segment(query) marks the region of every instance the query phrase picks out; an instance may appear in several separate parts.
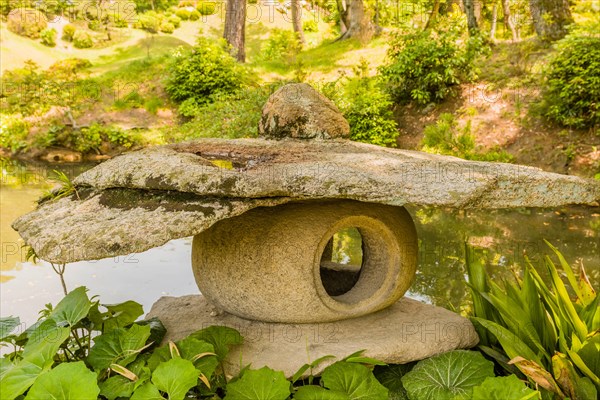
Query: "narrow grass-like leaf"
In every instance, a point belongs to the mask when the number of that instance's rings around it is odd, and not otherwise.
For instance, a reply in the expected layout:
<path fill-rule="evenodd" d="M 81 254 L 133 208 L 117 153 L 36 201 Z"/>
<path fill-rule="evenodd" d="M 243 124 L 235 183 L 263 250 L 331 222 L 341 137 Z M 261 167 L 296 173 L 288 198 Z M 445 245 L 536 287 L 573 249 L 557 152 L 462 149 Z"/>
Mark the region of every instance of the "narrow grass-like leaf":
<path fill-rule="evenodd" d="M 483 326 L 498 339 L 504 350 L 511 359 L 519 356 L 529 360 L 532 360 L 541 365 L 541 361 L 537 354 L 530 348 L 516 335 L 504 327 L 494 322 L 475 317 L 470 318 Z"/>
<path fill-rule="evenodd" d="M 580 301 L 585 305 L 586 304 L 586 300 L 579 286 L 579 282 L 574 273 L 571 267 L 559 250 L 549 242 L 545 239 L 544 241 L 556 255 L 560 263 L 562 268 L 566 275 L 570 285 Z"/>
<path fill-rule="evenodd" d="M 549 257 L 545 256 L 546 266 L 551 277 L 554 289 L 555 289 L 559 307 L 563 315 L 567 320 L 571 324 L 581 340 L 585 340 L 588 333 L 587 328 L 577 313 L 569 296 L 564 284 L 558 275 L 556 268 Z"/>

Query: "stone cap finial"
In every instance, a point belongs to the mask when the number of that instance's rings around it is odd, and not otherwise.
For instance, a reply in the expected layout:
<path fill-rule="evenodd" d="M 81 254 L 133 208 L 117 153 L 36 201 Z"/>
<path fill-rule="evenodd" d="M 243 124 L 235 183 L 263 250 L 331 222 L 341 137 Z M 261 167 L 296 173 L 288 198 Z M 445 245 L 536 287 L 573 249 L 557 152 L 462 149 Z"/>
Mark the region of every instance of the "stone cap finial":
<path fill-rule="evenodd" d="M 322 139 L 349 138 L 350 128 L 348 123 L 334 103 L 309 85 L 304 83 L 285 85 L 272 94 L 263 108 L 262 115 L 259 125 L 259 136 L 269 139 L 282 139 L 286 138 L 303 139 Z"/>

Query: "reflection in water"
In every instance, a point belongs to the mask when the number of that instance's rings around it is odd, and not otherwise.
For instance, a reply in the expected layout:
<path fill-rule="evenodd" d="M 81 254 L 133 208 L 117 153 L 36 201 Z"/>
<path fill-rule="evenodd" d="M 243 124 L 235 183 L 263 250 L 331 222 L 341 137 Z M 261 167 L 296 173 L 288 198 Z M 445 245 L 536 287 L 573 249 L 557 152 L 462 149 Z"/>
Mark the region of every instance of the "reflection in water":
<path fill-rule="evenodd" d="M 362 242 L 362 236 L 357 228 L 352 227 L 337 231 L 329 240 L 323 252 L 320 262 L 320 274 L 321 282 L 328 295 L 333 296 L 340 296 L 350 291 L 356 284 L 359 280 L 363 261 Z"/>
<path fill-rule="evenodd" d="M 511 278 L 511 268 L 521 268 L 527 255 L 535 266 L 540 266 L 544 255 L 552 253 L 542 240 L 546 239 L 559 248 L 569 262 L 583 261 L 593 286 L 600 287 L 600 212 L 598 208 L 570 207 L 553 210 L 539 209 L 526 209 L 494 211 L 463 211 L 410 207 L 409 211 L 414 218 L 419 236 L 419 263 L 416 279 L 408 295 L 441 306 L 468 307 L 468 296 L 465 283 L 464 250 L 465 241 L 476 248 L 478 254 L 486 260 L 488 270 L 496 280 Z M 42 165 L 25 165 L 12 161 L 2 161 L 1 219 L 2 251 L 0 294 L 0 316 L 19 315 L 27 324 L 35 321 L 37 312 L 48 302 L 57 303 L 62 296 L 60 281 L 47 263 L 37 265 L 25 262 L 20 251 L 21 241 L 9 225 L 15 218 L 33 209 L 37 198 L 52 185 L 48 183 L 49 169 Z M 140 254 L 88 262 L 80 262 L 67 265 L 65 279 L 69 289 L 84 285 L 90 288 L 90 295 L 100 295 L 102 302 L 111 303 L 133 299 L 143 304 L 146 311 L 162 295 L 179 296 L 198 292 L 191 269 L 191 240 L 187 238 L 170 242 L 163 246 Z M 360 249 L 350 244 L 361 242 L 340 237 L 336 243 L 336 262 L 359 260 Z M 74 176 L 90 166 L 70 166 L 59 168 L 70 176 Z"/>

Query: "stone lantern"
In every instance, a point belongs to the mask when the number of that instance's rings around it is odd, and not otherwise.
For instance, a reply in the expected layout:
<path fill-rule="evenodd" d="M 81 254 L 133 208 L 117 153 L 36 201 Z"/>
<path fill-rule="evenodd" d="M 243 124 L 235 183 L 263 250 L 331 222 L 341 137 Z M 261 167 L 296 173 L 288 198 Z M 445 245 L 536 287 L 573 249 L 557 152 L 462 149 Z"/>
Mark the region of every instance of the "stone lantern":
<path fill-rule="evenodd" d="M 229 356 L 228 370 L 233 374 L 242 364 L 267 365 L 292 375 L 302 364 L 328 354 L 342 357 L 365 348 L 365 355 L 391 363 L 405 363 L 446 351 L 474 346 L 479 339 L 469 321 L 452 312 L 403 297 L 416 274 L 418 246 L 416 230 L 405 204 L 470 209 L 529 207 L 554 207 L 570 204 L 599 205 L 600 182 L 545 172 L 535 168 L 509 164 L 466 161 L 457 158 L 375 146 L 349 141 L 349 125 L 332 103 L 306 84 L 290 84 L 273 93 L 263 110 L 258 139 L 209 139 L 144 149 L 119 156 L 81 174 L 74 180 L 76 194 L 41 204 L 37 210 L 21 217 L 12 224 L 41 259 L 56 263 L 90 260 L 144 251 L 178 238 L 193 236 L 192 264 L 201 295 L 159 299 L 150 313 L 165 322 L 170 339 L 176 340 L 208 325 L 227 325 L 242 331 L 247 341 Z M 350 265 L 332 259 L 332 246 L 335 233 L 352 228 L 361 235 L 362 264 Z"/>

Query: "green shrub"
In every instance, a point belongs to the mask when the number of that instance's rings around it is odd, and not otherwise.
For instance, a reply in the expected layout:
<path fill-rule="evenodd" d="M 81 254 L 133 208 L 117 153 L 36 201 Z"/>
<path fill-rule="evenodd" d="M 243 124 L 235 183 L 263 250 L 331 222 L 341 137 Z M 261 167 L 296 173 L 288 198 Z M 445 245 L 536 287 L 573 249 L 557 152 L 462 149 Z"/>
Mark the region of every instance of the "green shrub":
<path fill-rule="evenodd" d="M 181 19 L 175 15 L 170 15 L 168 18 L 168 22 L 172 24 L 173 25 L 175 29 L 179 28 L 181 24 Z"/>
<path fill-rule="evenodd" d="M 164 33 L 173 33 L 175 29 L 174 25 L 169 22 L 162 22 L 160 26 L 160 31 Z"/>
<path fill-rule="evenodd" d="M 92 66 L 92 64 L 89 60 L 85 59 L 75 58 L 67 58 L 69 59 L 60 60 L 56 62 L 49 67 L 49 72 L 51 72 L 53 76 L 65 77 L 69 77 L 77 75 L 77 73 L 82 71 Z"/>
<path fill-rule="evenodd" d="M 49 47 L 55 47 L 56 45 L 56 41 L 57 31 L 53 28 L 47 28 L 43 30 L 42 30 L 40 34 L 42 44 L 43 44 Z"/>
<path fill-rule="evenodd" d="M 600 126 L 600 37 L 584 36 L 573 34 L 566 37 L 558 42 L 556 54 L 550 63 L 547 75 L 547 85 L 544 95 L 546 106 L 545 115 L 551 119 L 563 125 L 581 128 Z"/>
<path fill-rule="evenodd" d="M 100 31 L 102 28 L 100 21 L 96 20 L 92 20 L 88 22 L 88 29 L 92 30 L 93 31 Z"/>
<path fill-rule="evenodd" d="M 121 16 L 115 16 L 113 19 L 113 26 L 117 28 L 127 28 L 129 25 L 127 19 Z"/>
<path fill-rule="evenodd" d="M 62 35 L 62 39 L 70 42 L 73 41 L 74 33 L 75 35 L 76 30 L 75 26 L 71 24 L 66 24 L 63 28 Z"/>
<path fill-rule="evenodd" d="M 476 71 L 473 66 L 473 60 L 482 47 L 482 39 L 478 37 L 471 38 L 467 43 L 460 41 L 459 33 L 452 31 L 434 33 L 430 30 L 407 35 L 398 34 L 392 39 L 388 53 L 389 63 L 379 69 L 386 82 L 388 89 L 396 102 L 403 103 L 413 101 L 422 106 L 432 102 L 440 102 L 452 94 L 455 86 L 462 82 L 474 79 Z"/>
<path fill-rule="evenodd" d="M 176 10 L 175 15 L 182 20 L 184 20 L 185 21 L 190 19 L 190 11 L 184 8 L 181 8 Z"/>
<path fill-rule="evenodd" d="M 197 9 L 200 14 L 206 16 L 215 14 L 217 11 L 217 6 L 216 2 L 212 1 L 200 1 L 197 6 Z"/>
<path fill-rule="evenodd" d="M 8 149 L 14 152 L 26 147 L 26 141 L 29 131 L 27 123 L 18 116 L 12 115 L 0 115 L 0 147 Z"/>
<path fill-rule="evenodd" d="M 137 20 L 134 25 L 136 28 L 145 30 L 151 33 L 158 33 L 160 29 L 161 23 L 161 16 L 155 12 L 151 11 L 140 15 L 139 14 Z"/>
<path fill-rule="evenodd" d="M 73 43 L 74 47 L 79 48 L 89 48 L 93 46 L 93 43 L 92 38 L 87 32 L 83 31 L 79 30 L 81 31 L 76 31 L 73 37 Z"/>
<path fill-rule="evenodd" d="M 365 59 L 361 59 L 361 63 L 354 69 L 355 77 L 342 79 L 326 84 L 323 88 L 323 93 L 335 103 L 349 123 L 351 138 L 353 140 L 377 145 L 394 147 L 399 133 L 392 111 L 393 103 L 389 95 L 383 88 L 379 79 L 368 76 L 368 63 Z"/>
<path fill-rule="evenodd" d="M 318 32 L 318 22 L 312 19 L 303 22 L 303 30 L 306 32 Z"/>
<path fill-rule="evenodd" d="M 261 59 L 265 61 L 294 58 L 301 50 L 301 44 L 296 33 L 290 30 L 275 28 L 273 30 L 261 49 Z"/>
<path fill-rule="evenodd" d="M 80 152 L 85 153 L 93 151 L 97 152 L 102 144 L 102 140 L 103 126 L 94 122 L 90 127 L 82 128 L 79 132 L 75 134 L 74 149 Z"/>
<path fill-rule="evenodd" d="M 174 101 L 181 102 L 192 98 L 198 104 L 204 104 L 211 101 L 211 96 L 220 93 L 233 93 L 242 86 L 243 69 L 225 49 L 222 43 L 216 43 L 200 37 L 196 46 L 191 50 L 179 50 L 169 68 L 169 76 L 165 89 Z"/>
<path fill-rule="evenodd" d="M 192 10 L 190 13 L 190 17 L 188 18 L 192 21 L 196 21 L 200 19 L 201 15 L 197 10 Z"/>
<path fill-rule="evenodd" d="M 42 12 L 36 9 L 28 8 L 15 8 L 8 13 L 7 24 L 8 30 L 19 35 L 35 39 L 39 38 L 41 31 L 47 28 L 47 18 Z"/>
<path fill-rule="evenodd" d="M 471 124 L 469 119 L 464 127 L 460 129 L 457 122 L 452 114 L 445 113 L 440 115 L 439 120 L 434 124 L 427 126 L 424 131 L 424 136 L 421 143 L 422 147 L 421 150 L 430 153 L 448 155 L 470 160 L 509 162 L 513 162 L 513 157 L 509 154 L 501 150 L 483 152 L 476 149 L 475 138 L 471 132 Z"/>

